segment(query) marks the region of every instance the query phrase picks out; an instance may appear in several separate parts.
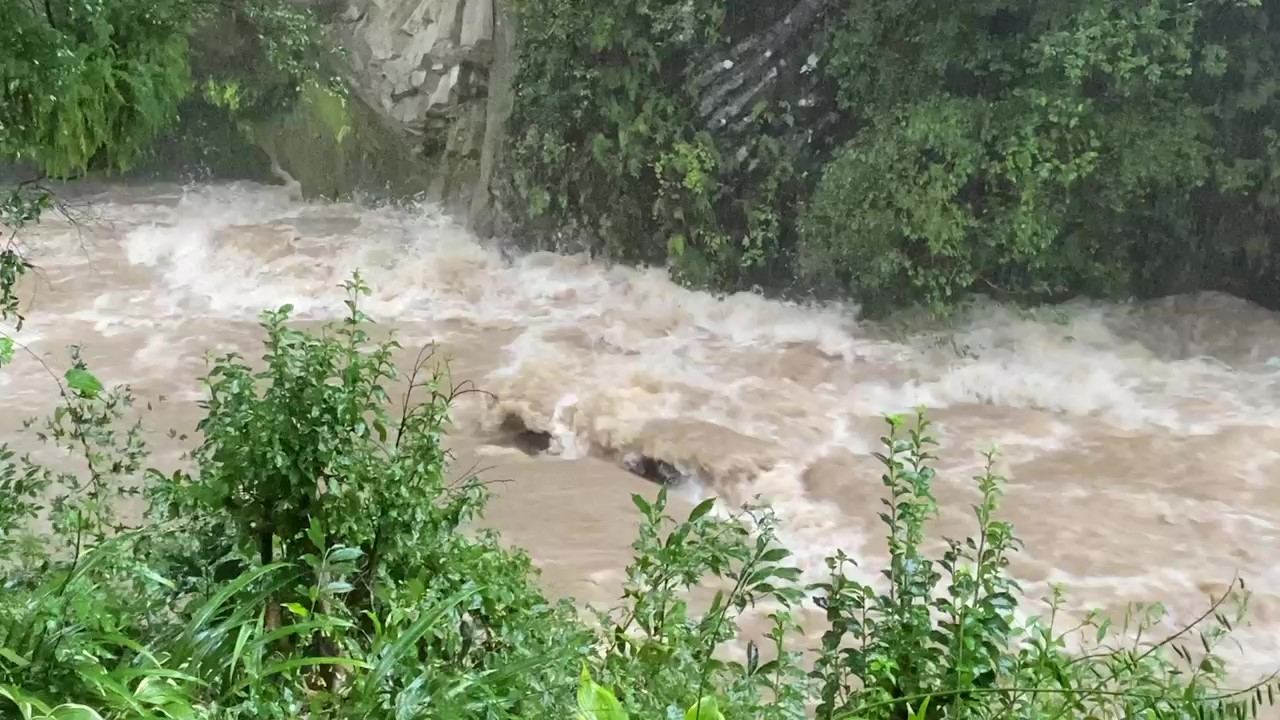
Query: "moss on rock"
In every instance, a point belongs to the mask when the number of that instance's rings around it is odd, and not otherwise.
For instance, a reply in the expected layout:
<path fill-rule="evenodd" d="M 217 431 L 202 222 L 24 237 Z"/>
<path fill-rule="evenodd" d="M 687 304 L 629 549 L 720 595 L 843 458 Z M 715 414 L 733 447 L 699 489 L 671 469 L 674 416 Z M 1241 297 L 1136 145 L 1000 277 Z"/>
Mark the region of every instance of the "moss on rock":
<path fill-rule="evenodd" d="M 253 141 L 300 185 L 304 195 L 310 197 L 341 198 L 357 192 L 406 196 L 425 191 L 430 180 L 425 166 L 409 142 L 384 126 L 359 99 L 312 82 L 305 86 L 294 104 L 286 111 L 251 124 L 249 134 Z"/>

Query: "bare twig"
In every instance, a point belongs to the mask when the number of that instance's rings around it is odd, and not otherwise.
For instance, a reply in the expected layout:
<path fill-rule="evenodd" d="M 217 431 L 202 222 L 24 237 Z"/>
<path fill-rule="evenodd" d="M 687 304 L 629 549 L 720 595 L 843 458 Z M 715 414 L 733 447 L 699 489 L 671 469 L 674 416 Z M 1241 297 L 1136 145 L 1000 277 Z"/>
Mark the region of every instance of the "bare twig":
<path fill-rule="evenodd" d="M 60 396 L 65 400 L 69 400 L 69 397 L 61 380 L 43 358 L 36 353 L 27 345 L 4 333 L 0 333 L 0 336 L 10 340 L 14 345 L 28 354 L 36 361 L 51 378 L 58 387 Z"/>

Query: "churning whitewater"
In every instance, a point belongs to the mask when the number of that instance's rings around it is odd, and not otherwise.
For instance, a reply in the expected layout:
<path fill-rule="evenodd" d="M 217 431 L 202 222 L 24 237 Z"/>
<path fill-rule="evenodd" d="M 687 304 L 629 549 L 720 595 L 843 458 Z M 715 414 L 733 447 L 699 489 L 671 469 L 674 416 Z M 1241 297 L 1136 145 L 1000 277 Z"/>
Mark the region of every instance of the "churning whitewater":
<path fill-rule="evenodd" d="M 825 572 L 822 559 L 839 547 L 872 568 L 885 551 L 876 518 L 882 489 L 873 452 L 884 429 L 882 414 L 926 406 L 941 442 L 938 535 L 968 533 L 982 451 L 997 445 L 1008 484 L 1003 512 L 1027 544 L 1012 569 L 1033 598 L 1060 581 L 1070 589 L 1069 606 L 1119 612 L 1128 602 L 1168 601 L 1174 622 L 1189 620 L 1238 573 L 1255 593 L 1237 669 L 1245 678 L 1280 663 L 1280 474 L 1280 316 L 1224 295 L 1185 296 L 1141 304 L 1078 303 L 1032 312 L 984 302 L 945 327 L 860 322 L 848 306 L 803 307 L 744 294 L 722 298 L 678 288 L 659 270 L 636 270 L 551 254 L 510 255 L 428 209 L 368 209 L 349 204 L 295 202 L 277 187 L 233 185 L 114 187 L 80 198 L 92 204 L 80 225 L 43 224 L 30 245 L 41 274 L 26 286 L 29 312 L 19 339 L 53 367 L 65 362 L 65 345 L 84 343 L 86 357 L 104 382 L 132 385 L 158 452 L 155 465 L 178 464 L 180 447 L 164 431 L 193 432 L 207 351 L 258 355 L 257 313 L 289 302 L 302 322 L 331 319 L 343 312 L 341 283 L 358 269 L 375 292 L 365 310 L 402 340 L 407 364 L 420 346 L 435 342 L 451 360 L 452 375 L 487 392 L 467 395 L 455 410 L 457 474 L 476 463 L 500 483 L 486 522 L 531 551 L 553 590 L 598 603 L 608 602 L 620 583 L 635 523 L 628 493 L 655 491 L 652 483 L 624 470 L 644 465 L 681 478 L 686 495 L 716 494 L 730 506 L 760 496 L 779 511 L 788 543 L 813 580 Z M 0 374 L 4 431 L 51 409 L 57 393 L 43 366 L 26 357 Z"/>

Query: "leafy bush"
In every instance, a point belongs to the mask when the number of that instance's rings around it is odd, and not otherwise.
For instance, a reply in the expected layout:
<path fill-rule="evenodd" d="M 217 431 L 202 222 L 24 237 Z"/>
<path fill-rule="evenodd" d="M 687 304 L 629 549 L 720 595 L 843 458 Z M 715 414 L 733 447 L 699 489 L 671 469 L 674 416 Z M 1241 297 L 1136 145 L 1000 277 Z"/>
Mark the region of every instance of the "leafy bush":
<path fill-rule="evenodd" d="M 1055 590 L 1044 618 L 1017 619 L 1021 591 L 1007 572 L 1009 557 L 1021 547 L 1008 524 L 997 519 L 1001 485 L 992 454 L 978 484 L 975 533 L 932 559 L 924 551 L 927 523 L 936 511 L 929 422 L 891 418 L 882 454 L 889 560 L 879 587 L 854 581 L 843 552 L 829 559 L 830 578 L 805 588 L 776 535 L 777 520 L 766 507 L 752 506 L 720 518 L 708 499 L 678 523 L 668 515 L 665 488 L 651 501 L 635 496 L 642 519 L 619 605 L 584 624 L 571 606 L 545 600 L 526 555 L 504 549 L 493 534 L 462 532 L 463 524 L 483 509 L 486 488 L 472 476 L 450 482 L 441 437 L 454 391 L 424 355 L 402 377 L 392 362 L 395 341 L 373 342 L 358 300 L 368 291 L 357 276 L 347 286 L 349 316 L 315 334 L 291 329 L 286 308 L 263 314 L 265 356 L 253 366 L 233 354 L 214 359 L 206 381 L 206 414 L 190 472 L 141 471 L 147 456 L 138 424 L 117 431 L 131 401 L 127 389 L 106 389 L 76 357 L 62 379 L 62 404 L 45 424 L 31 427 L 43 440 L 79 455 L 80 471 L 55 472 L 0 448 L 0 709 L 31 718 L 433 717 L 560 718 L 576 706 L 577 717 L 802 718 L 815 708 L 818 718 L 1185 718 L 1254 716 L 1274 683 L 1235 693 L 1221 689 L 1226 667 L 1215 649 L 1227 638 L 1241 593 L 1222 597 L 1193 626 L 1152 642 L 1160 608 L 1136 608 L 1118 633 L 1100 616 L 1064 629 L 1057 618 L 1063 595 Z M 765 653 L 753 639 L 741 660 L 723 652 L 745 610 L 764 602 L 774 610 Z M 794 650 L 802 635 L 791 614 L 810 596 L 826 611 L 826 630 L 811 654 Z M 139 493 L 144 485 L 150 509 L 143 527 L 122 527 L 112 512 L 117 493 Z M 688 591 L 710 582 L 721 587 L 705 611 L 692 611 Z M 48 518 L 51 535 L 32 535 L 31 518 Z M 391 402 L 392 385 L 404 386 L 402 402 Z"/>
<path fill-rule="evenodd" d="M 547 236 L 571 226 L 598 239 L 607 256 L 628 261 L 669 262 L 676 278 L 718 290 L 756 286 L 857 299 L 878 312 L 917 302 L 941 309 L 973 290 L 1032 301 L 1084 293 L 1109 297 L 1218 288 L 1275 305 L 1280 103 L 1277 6 L 1256 0 L 1123 0 L 1027 4 L 996 0 L 969 3 L 794 0 L 774 8 L 722 0 L 701 0 L 686 7 L 596 1 L 522 0 L 515 5 L 521 40 L 512 131 L 512 171 L 523 230 Z M 767 47 L 779 30 L 769 25 L 779 13 L 817 5 L 826 10 L 801 42 L 787 44 L 739 75 L 708 82 L 718 67 L 731 68 L 741 49 Z M 782 78 L 753 100 L 744 126 L 717 127 L 704 116 L 725 86 L 738 91 L 765 78 Z"/>
<path fill-rule="evenodd" d="M 976 479 L 982 500 L 973 507 L 977 532 L 962 541 L 948 539 L 942 556 L 932 560 L 922 552 L 926 522 L 937 510 L 930 490 L 934 477 L 929 423 L 921 414 L 909 430 L 900 418 L 890 418 L 891 433 L 882 440 L 885 451 L 876 455 L 887 470 L 882 479 L 888 493 L 881 518 L 888 532 L 889 566 L 882 571 L 889 585 L 881 590 L 850 580 L 843 571 L 854 561 L 841 553 L 827 560 L 832 579 L 817 586 L 830 623 L 813 673 L 821 685 L 818 717 L 896 718 L 908 710 L 913 717 L 1178 717 L 1217 716 L 1255 709 L 1262 696 L 1259 687 L 1238 694 L 1222 690 L 1224 663 L 1214 651 L 1233 625 L 1223 608 L 1244 612 L 1241 594 L 1224 595 L 1201 620 L 1213 616 L 1209 624 L 1198 622 L 1158 641 L 1141 641 L 1164 616 L 1160 606 L 1134 608 L 1118 637 L 1110 636 L 1110 620 L 1093 614 L 1080 625 L 1061 630 L 1057 618 L 1063 597 L 1059 588 L 1048 600 L 1048 615 L 1020 622 L 1015 614 L 1022 592 L 1007 572 L 1010 556 L 1021 547 L 1009 524 L 996 518 L 1003 479 L 994 473 L 995 452 L 988 453 L 985 473 Z M 1194 660 L 1183 644 L 1197 633 L 1204 655 Z M 1083 653 L 1065 651 L 1072 640 L 1085 640 Z"/>
<path fill-rule="evenodd" d="M 70 0 L 43 4 L 8 2 L 0 34 L 0 159 L 31 162 L 57 177 L 82 173 L 98 156 L 110 167 L 128 167 L 144 152 L 155 135 L 173 120 L 177 103 L 190 87 L 186 34 L 192 8 L 190 0 L 118 0 L 109 3 Z"/>
<path fill-rule="evenodd" d="M 677 278 L 702 286 L 737 288 L 759 282 L 777 271 L 788 227 L 783 222 L 794 188 L 794 148 L 777 130 L 793 131 L 794 119 L 783 104 L 762 102 L 753 111 L 740 143 L 726 142 L 710 133 L 697 116 L 697 75 L 730 43 L 726 15 L 733 3 L 722 0 L 698 0 L 686 4 L 637 3 L 614 0 L 572 3 L 555 0 L 519 0 L 513 7 L 519 29 L 520 48 L 511 131 L 511 173 L 518 202 L 511 209 L 528 233 L 547 237 L 574 223 L 611 259 L 644 263 L 671 263 Z"/>
<path fill-rule="evenodd" d="M 863 133 L 858 142 L 847 145 L 827 167 L 803 224 L 805 239 L 799 270 L 833 293 L 855 286 L 873 310 L 909 303 L 922 294 L 940 305 L 974 282 L 974 256 L 985 252 L 972 238 L 980 230 L 982 211 L 956 202 L 957 197 L 975 197 L 985 153 L 980 137 L 982 108 L 977 101 L 958 98 L 940 101 L 930 99 Z"/>
<path fill-rule="evenodd" d="M 859 5 L 832 34 L 827 56 L 844 111 L 866 125 L 828 164 L 803 221 L 800 273 L 811 281 L 885 307 L 920 300 L 939 306 L 972 289 L 1015 297 L 1052 298 L 1080 292 L 1103 295 L 1176 292 L 1200 288 L 1225 289 L 1274 303 L 1274 246 L 1266 237 L 1274 227 L 1280 99 L 1272 70 L 1277 69 L 1277 7 L 1252 0 L 1181 3 L 1168 0 L 1086 1 L 1028 5 L 995 0 L 958 6 L 926 0 Z"/>
<path fill-rule="evenodd" d="M 640 717 L 658 717 L 718 695 L 729 714 L 742 717 L 781 718 L 803 716 L 803 692 L 796 693 L 805 683 L 794 656 L 784 652 L 772 665 L 760 665 L 756 650 L 746 664 L 727 661 L 713 653 L 721 644 L 737 636 L 737 619 L 746 609 L 762 602 L 777 603 L 781 609 L 774 616 L 780 636 L 793 629 L 788 609 L 800 603 L 799 570 L 782 564 L 791 554 L 775 542 L 775 517 L 763 507 L 747 507 L 739 514 L 723 520 L 712 518 L 713 500 L 704 501 L 692 510 L 687 520 L 677 523 L 666 515 L 667 490 L 662 489 L 652 504 L 639 496 L 632 497 L 643 518 L 635 545 L 635 559 L 627 569 L 621 607 L 600 616 L 601 640 L 606 642 L 600 677 L 621 690 L 623 706 Z M 688 591 L 707 580 L 726 581 L 731 587 L 717 592 L 708 609 L 699 616 L 692 615 L 686 599 Z"/>
<path fill-rule="evenodd" d="M 117 170 L 130 168 L 145 154 L 154 138 L 174 121 L 178 103 L 191 86 L 186 33 L 194 10 L 193 0 L 48 0 L 42 3 L 7 2 L 0 28 L 0 163 L 28 165 L 43 176 L 65 178 L 82 174 L 93 168 Z M 18 232 L 37 221 L 44 212 L 61 207 L 39 182 L 31 179 L 4 192 L 0 205 L 0 319 L 13 319 L 19 330 L 22 322 L 16 290 L 21 277 L 30 269 Z"/>

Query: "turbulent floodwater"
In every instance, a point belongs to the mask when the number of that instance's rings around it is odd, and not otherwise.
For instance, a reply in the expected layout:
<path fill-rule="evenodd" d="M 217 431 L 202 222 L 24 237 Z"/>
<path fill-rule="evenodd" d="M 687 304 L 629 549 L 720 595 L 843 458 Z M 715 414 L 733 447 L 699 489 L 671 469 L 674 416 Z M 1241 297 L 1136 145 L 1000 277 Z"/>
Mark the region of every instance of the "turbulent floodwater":
<path fill-rule="evenodd" d="M 628 496 L 655 486 L 624 469 L 637 454 L 662 461 L 686 476 L 683 495 L 716 494 L 733 504 L 762 495 L 783 518 L 786 541 L 816 579 L 824 556 L 839 546 L 872 570 L 885 551 L 876 519 L 881 488 L 872 452 L 883 429 L 881 414 L 928 406 L 941 442 L 938 533 L 968 532 L 980 451 L 998 444 L 1009 481 L 1004 511 L 1028 545 L 1012 566 L 1033 599 L 1059 581 L 1071 587 L 1070 607 L 1118 609 L 1130 602 L 1166 600 L 1174 622 L 1191 618 L 1238 572 L 1255 594 L 1241 652 L 1229 655 L 1246 676 L 1280 665 L 1280 367 L 1280 316 L 1232 298 L 1207 294 L 1136 305 L 1077 304 L 1030 314 L 994 304 L 976 306 L 947 330 L 860 323 L 849 307 L 801 307 L 743 294 L 725 298 L 679 289 L 662 272 L 602 266 L 582 258 L 538 254 L 510 257 L 431 212 L 295 203 L 275 187 L 227 185 L 117 187 L 82 198 L 93 203 L 81 228 L 48 222 L 32 245 L 42 276 L 26 288 L 31 306 L 21 340 L 56 366 L 70 343 L 85 343 L 87 357 L 103 381 L 132 384 L 158 449 L 156 464 L 176 463 L 179 449 L 163 431 L 194 429 L 205 352 L 237 350 L 257 356 L 257 313 L 290 302 L 304 321 L 329 319 L 342 312 L 340 283 L 359 268 L 375 292 L 366 309 L 410 348 L 437 341 L 452 359 L 453 374 L 494 394 L 469 396 L 456 411 L 457 473 L 478 462 L 489 479 L 504 480 L 485 521 L 531 552 L 554 591 L 606 603 L 618 588 L 637 518 Z M 21 357 L 0 375 L 0 432 L 10 439 L 21 418 L 51 409 L 55 390 L 41 366 Z"/>

